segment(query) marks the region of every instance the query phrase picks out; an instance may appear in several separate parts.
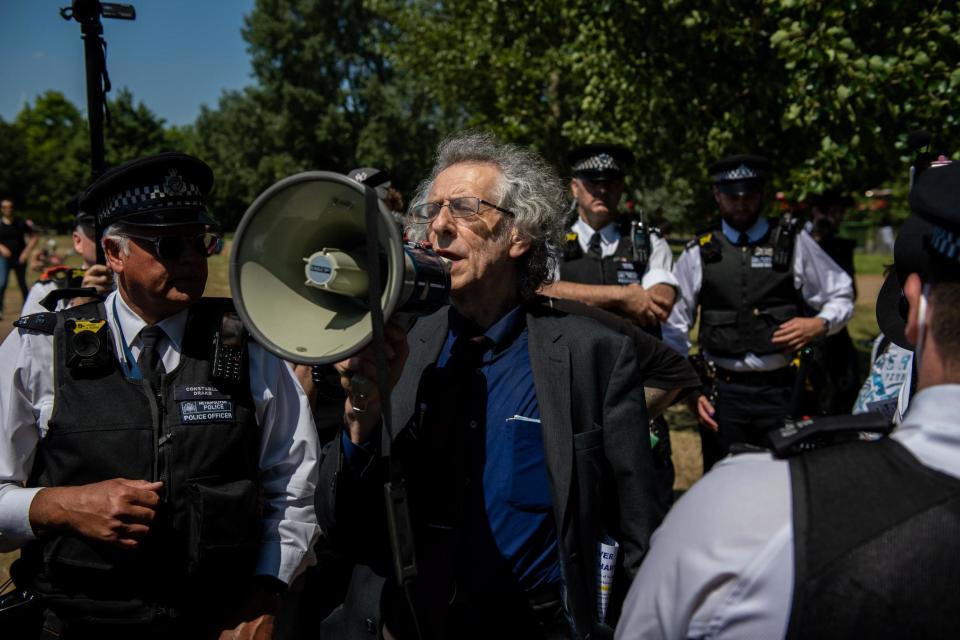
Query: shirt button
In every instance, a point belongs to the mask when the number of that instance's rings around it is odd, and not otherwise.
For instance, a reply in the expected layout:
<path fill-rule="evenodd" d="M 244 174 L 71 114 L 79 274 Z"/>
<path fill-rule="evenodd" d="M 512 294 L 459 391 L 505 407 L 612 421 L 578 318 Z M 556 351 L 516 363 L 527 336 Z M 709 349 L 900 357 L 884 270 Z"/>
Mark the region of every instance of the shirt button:
<path fill-rule="evenodd" d="M 469 423 L 469 427 L 472 429 L 476 429 L 478 425 L 477 421 L 475 420 L 471 420 Z"/>

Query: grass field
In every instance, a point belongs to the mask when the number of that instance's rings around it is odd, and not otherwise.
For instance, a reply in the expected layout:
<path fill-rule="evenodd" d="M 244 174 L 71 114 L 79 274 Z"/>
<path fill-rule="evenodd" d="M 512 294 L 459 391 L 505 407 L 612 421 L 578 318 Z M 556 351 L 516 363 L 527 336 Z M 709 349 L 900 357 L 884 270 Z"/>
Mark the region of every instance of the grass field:
<path fill-rule="evenodd" d="M 856 258 L 857 269 L 863 269 L 857 280 L 859 297 L 854 316 L 848 327 L 854 342 L 869 355 L 869 347 L 865 344 L 877 336 L 878 330 L 874 314 L 876 297 L 882 282 L 883 266 L 891 260 L 889 256 L 858 254 Z M 689 488 L 701 475 L 700 446 L 694 416 L 681 404 L 668 410 L 667 419 L 671 429 L 671 439 L 676 476 L 675 489 L 682 492 Z M 209 276 L 205 296 L 229 296 L 230 292 L 227 273 L 228 259 L 231 243 L 228 237 L 223 253 L 209 259 Z M 22 301 L 15 284 L 11 281 L 6 290 L 3 320 L 0 324 L 0 338 L 5 337 L 12 328 L 11 322 L 18 317 Z M 0 554 L 0 582 L 6 579 L 6 569 L 14 554 Z M 58 237 L 58 247 L 70 246 L 68 237 Z M 68 263 L 78 264 L 77 257 L 67 259 Z M 31 279 L 35 280 L 38 274 L 33 274 Z"/>

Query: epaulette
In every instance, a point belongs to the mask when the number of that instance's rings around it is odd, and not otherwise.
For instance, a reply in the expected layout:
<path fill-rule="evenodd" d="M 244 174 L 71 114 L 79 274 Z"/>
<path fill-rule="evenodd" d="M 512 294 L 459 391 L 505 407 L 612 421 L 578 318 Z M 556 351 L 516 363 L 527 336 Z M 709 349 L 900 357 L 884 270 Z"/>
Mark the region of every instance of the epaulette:
<path fill-rule="evenodd" d="M 861 433 L 871 433 L 881 435 L 888 435 L 893 429 L 892 423 L 879 413 L 865 413 L 861 414 L 807 418 L 800 420 L 788 420 L 782 428 L 772 431 L 768 435 L 771 447 L 775 455 L 780 458 L 789 457 L 805 451 L 848 441 L 861 439 Z"/>
<path fill-rule="evenodd" d="M 717 227 L 710 227 L 697 232 L 694 239 L 688 245 L 688 247 L 698 247 L 704 262 L 714 262 L 719 261 L 722 255 L 722 251 L 719 242 L 716 238 L 716 234 L 722 233 Z"/>
<path fill-rule="evenodd" d="M 41 312 L 21 317 L 12 324 L 16 327 L 25 330 L 52 335 L 57 325 L 57 318 L 56 313 L 46 312 Z"/>

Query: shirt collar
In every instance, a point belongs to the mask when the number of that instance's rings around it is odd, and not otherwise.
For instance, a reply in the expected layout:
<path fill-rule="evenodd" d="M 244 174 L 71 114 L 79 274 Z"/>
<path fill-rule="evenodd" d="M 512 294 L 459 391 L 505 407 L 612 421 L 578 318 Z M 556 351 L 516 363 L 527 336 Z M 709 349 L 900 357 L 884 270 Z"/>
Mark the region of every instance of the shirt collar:
<path fill-rule="evenodd" d="M 119 292 L 115 289 L 105 301 L 105 307 L 111 315 L 114 307 L 114 299 L 116 303 L 117 320 L 123 335 L 129 347 L 138 336 L 140 332 L 147 323 L 128 306 Z M 182 352 L 181 346 L 185 330 L 188 313 L 186 309 L 157 323 L 163 330 L 177 352 Z"/>
<path fill-rule="evenodd" d="M 769 224 L 766 218 L 760 217 L 755 224 L 746 231 L 750 243 L 756 243 L 766 234 L 769 228 Z M 740 232 L 728 224 L 725 219 L 721 223 L 723 234 L 730 242 L 736 244 L 739 242 Z"/>
<path fill-rule="evenodd" d="M 905 417 L 902 425 L 896 430 L 901 436 L 907 435 L 911 432 L 935 430 L 942 433 L 951 435 L 953 440 L 960 441 L 960 428 L 956 427 L 957 406 L 960 401 L 960 384 L 944 384 L 926 388 L 912 396 L 908 412 Z"/>
<path fill-rule="evenodd" d="M 486 330 L 482 332 L 476 324 L 462 315 L 452 306 L 450 307 L 449 324 L 451 332 L 456 339 L 462 336 L 472 337 L 483 334 L 493 342 L 493 352 L 499 352 L 508 347 L 525 325 L 525 310 L 521 304 L 512 309 Z"/>
<path fill-rule="evenodd" d="M 601 240 L 602 244 L 612 244 L 618 241 L 620 237 L 619 229 L 617 223 L 614 221 L 600 229 Z M 578 217 L 572 228 L 583 240 L 587 246 L 596 231 L 588 224 Z"/>

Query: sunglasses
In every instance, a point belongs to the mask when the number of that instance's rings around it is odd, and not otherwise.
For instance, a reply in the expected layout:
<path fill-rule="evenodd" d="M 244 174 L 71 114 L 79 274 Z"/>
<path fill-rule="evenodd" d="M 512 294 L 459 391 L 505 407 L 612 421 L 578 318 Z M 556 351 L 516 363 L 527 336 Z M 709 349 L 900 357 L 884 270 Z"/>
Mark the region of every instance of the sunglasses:
<path fill-rule="evenodd" d="M 124 235 L 136 240 L 142 246 L 146 244 L 149 251 L 162 260 L 173 260 L 179 258 L 190 248 L 195 249 L 202 257 L 210 257 L 215 253 L 219 245 L 221 238 L 220 234 L 206 232 L 195 235 L 187 236 L 178 235 L 168 236 L 143 236 L 126 233 Z"/>

